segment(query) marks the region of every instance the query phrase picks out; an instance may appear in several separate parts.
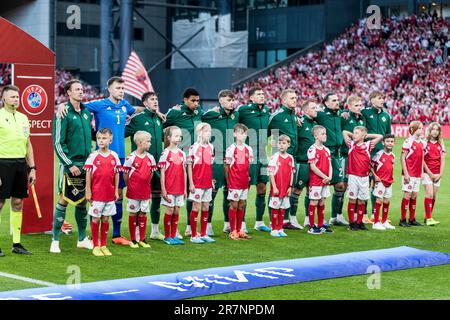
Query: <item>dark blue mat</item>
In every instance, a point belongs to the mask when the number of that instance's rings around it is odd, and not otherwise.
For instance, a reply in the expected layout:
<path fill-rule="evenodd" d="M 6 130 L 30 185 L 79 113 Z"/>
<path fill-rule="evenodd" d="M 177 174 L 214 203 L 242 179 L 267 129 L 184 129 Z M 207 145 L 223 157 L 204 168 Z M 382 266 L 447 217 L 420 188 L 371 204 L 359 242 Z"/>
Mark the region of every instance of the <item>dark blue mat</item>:
<path fill-rule="evenodd" d="M 259 263 L 207 269 L 160 275 L 87 283 L 81 284 L 79 289 L 64 285 L 24 290 L 0 292 L 0 299 L 46 299 L 104 300 L 128 299 L 132 300 L 147 299 L 182 299 L 207 295 L 311 281 L 367 274 L 373 272 L 373 266 L 378 267 L 381 272 L 450 264 L 450 254 L 421 250 L 404 246 L 395 248 L 348 253 L 336 255 Z"/>

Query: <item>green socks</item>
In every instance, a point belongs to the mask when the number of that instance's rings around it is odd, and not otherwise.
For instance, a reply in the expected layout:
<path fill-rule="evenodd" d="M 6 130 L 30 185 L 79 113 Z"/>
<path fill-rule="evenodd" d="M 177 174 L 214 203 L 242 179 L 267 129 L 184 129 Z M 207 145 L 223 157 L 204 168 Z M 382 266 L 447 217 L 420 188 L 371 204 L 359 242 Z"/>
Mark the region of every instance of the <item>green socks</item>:
<path fill-rule="evenodd" d="M 16 243 L 20 243 L 21 237 L 22 214 L 22 211 L 14 211 L 10 208 L 10 220 L 12 228 L 13 239 L 13 243 L 16 244 Z"/>
<path fill-rule="evenodd" d="M 296 216 L 298 207 L 299 196 L 300 195 L 293 192 L 290 197 L 290 209 L 285 211 L 285 213 L 287 213 L 291 216 Z M 290 217 L 285 215 L 284 219 L 288 219 Z"/>
<path fill-rule="evenodd" d="M 332 205 L 331 216 L 332 218 L 336 218 L 338 214 L 342 214 L 342 211 L 344 199 L 344 192 L 340 191 L 334 191 L 332 199 Z"/>
<path fill-rule="evenodd" d="M 53 226 L 53 231 L 52 229 L 53 235 L 53 240 L 57 241 L 61 240 L 60 239 L 61 228 L 64 222 L 66 214 L 66 211 L 67 207 L 57 203 L 55 209 L 54 213 Z"/>
<path fill-rule="evenodd" d="M 87 217 L 87 213 L 86 206 L 84 205 L 79 205 L 75 206 L 75 219 L 77 224 L 78 232 L 78 241 L 83 241 L 86 237 Z M 65 216 L 65 210 L 64 212 L 64 216 Z M 64 222 L 64 217 L 63 219 Z"/>
<path fill-rule="evenodd" d="M 256 221 L 262 221 L 265 209 L 265 194 L 258 194 L 257 193 L 255 202 L 256 212 Z"/>
<path fill-rule="evenodd" d="M 151 222 L 153 224 L 159 224 L 160 216 L 160 208 L 161 198 L 160 194 L 152 194 L 152 198 L 150 210 Z"/>

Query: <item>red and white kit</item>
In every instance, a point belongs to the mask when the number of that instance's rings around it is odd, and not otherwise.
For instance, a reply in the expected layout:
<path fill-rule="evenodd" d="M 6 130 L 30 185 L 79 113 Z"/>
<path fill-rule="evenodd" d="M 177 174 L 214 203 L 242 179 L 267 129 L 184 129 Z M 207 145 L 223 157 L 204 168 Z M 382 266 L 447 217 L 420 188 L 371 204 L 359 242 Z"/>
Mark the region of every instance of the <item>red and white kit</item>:
<path fill-rule="evenodd" d="M 352 199 L 369 200 L 369 176 L 371 160 L 370 154 L 374 147 L 373 141 L 368 141 L 358 145 L 352 140 L 349 139 L 345 141 L 349 149 L 348 156 L 347 169 L 346 173 L 348 174 L 348 188 L 347 193 L 349 198 Z"/>
<path fill-rule="evenodd" d="M 330 158 L 331 160 L 331 154 L 328 148 L 324 146 L 320 148 L 313 144 L 308 151 L 308 163 L 310 164 L 314 163 L 319 170 L 328 177 L 331 169 Z M 329 187 L 323 183 L 323 179 L 313 172 L 310 165 L 309 173 L 310 172 L 309 192 L 309 196 L 308 196 L 310 200 L 319 200 L 323 198 L 328 198 L 330 195 Z"/>
<path fill-rule="evenodd" d="M 287 192 L 290 186 L 291 180 L 292 175 L 295 170 L 295 162 L 291 154 L 286 154 L 284 158 L 280 153 L 277 152 L 271 156 L 268 165 L 268 173 L 274 176 L 275 184 L 278 190 L 279 194 L 274 196 L 273 191 L 273 187 L 271 184 L 270 193 L 269 207 L 275 209 L 286 209 L 290 207 L 289 195 L 287 197 Z"/>
<path fill-rule="evenodd" d="M 412 137 L 408 137 L 404 142 L 402 147 L 402 151 L 406 156 L 406 166 L 409 177 L 410 175 L 410 180 L 408 184 L 406 184 L 403 177 L 404 173 L 402 169 L 402 191 L 411 192 L 418 192 L 420 188 L 420 184 L 423 171 L 423 165 L 424 151 L 426 142 L 422 140 L 417 140 Z"/>
<path fill-rule="evenodd" d="M 228 164 L 230 166 L 228 178 L 228 190 L 229 190 L 227 199 L 233 201 L 245 200 L 247 199 L 249 184 L 249 168 L 250 164 L 253 160 L 253 151 L 251 147 L 245 144 L 238 146 L 234 143 L 227 148 L 226 153 L 225 164 Z"/>
<path fill-rule="evenodd" d="M 214 149 L 212 144 L 203 145 L 199 143 L 196 143 L 190 147 L 189 151 L 188 162 L 192 164 L 192 177 L 195 188 L 194 192 L 189 194 L 189 200 L 196 202 L 208 202 L 212 201 L 212 190 L 213 186 L 212 169 L 212 165 L 214 158 Z"/>
<path fill-rule="evenodd" d="M 164 198 L 161 199 L 161 204 L 168 207 L 172 207 L 176 206 L 179 207 L 184 206 L 184 194 L 186 190 L 186 178 L 185 173 L 186 157 L 183 151 L 179 149 L 172 150 L 167 147 L 163 152 L 159 160 L 158 165 L 159 168 L 165 168 L 165 186 L 168 197 L 171 201 L 170 203 L 164 200 Z"/>
<path fill-rule="evenodd" d="M 92 173 L 91 185 L 92 199 L 93 201 L 89 209 L 89 215 L 94 217 L 109 216 L 116 214 L 115 202 L 115 174 L 121 170 L 121 164 L 118 156 L 114 151 L 110 151 L 108 154 L 104 155 L 97 151 L 94 151 L 88 158 L 84 166 L 84 170 Z"/>
<path fill-rule="evenodd" d="M 439 174 L 441 167 L 441 157 L 446 153 L 444 145 L 442 145 L 437 141 L 427 141 L 425 148 L 424 162 L 428 167 L 430 171 L 434 174 Z M 437 182 L 433 182 L 428 174 L 425 171 L 423 175 L 423 180 L 422 184 L 425 185 L 431 184 L 436 187 L 439 187 L 441 179 Z"/>
<path fill-rule="evenodd" d="M 151 184 L 150 184 L 152 173 L 157 170 L 156 162 L 153 156 L 147 152 L 142 155 L 138 155 L 136 152 L 132 152 L 126 159 L 123 166 L 123 171 L 129 174 L 127 189 L 127 210 L 132 213 L 143 212 L 149 212 L 149 204 L 151 196 Z"/>
<path fill-rule="evenodd" d="M 380 179 L 381 181 L 375 183 L 375 187 L 373 191 L 373 196 L 380 198 L 392 198 L 392 183 L 394 182 L 393 173 L 393 169 L 395 160 L 395 156 L 393 152 L 387 153 L 383 150 L 379 150 L 372 159 L 372 165 L 374 169 L 375 173 Z"/>

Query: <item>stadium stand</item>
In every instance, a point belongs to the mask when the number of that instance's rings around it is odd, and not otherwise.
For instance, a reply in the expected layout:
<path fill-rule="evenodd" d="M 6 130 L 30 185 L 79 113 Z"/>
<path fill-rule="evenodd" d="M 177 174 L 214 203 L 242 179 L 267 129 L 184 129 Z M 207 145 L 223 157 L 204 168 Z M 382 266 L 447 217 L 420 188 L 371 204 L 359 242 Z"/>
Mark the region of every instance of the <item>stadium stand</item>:
<path fill-rule="evenodd" d="M 383 20 L 380 30 L 367 29 L 365 19 L 360 20 L 329 44 L 324 44 L 321 51 L 308 53 L 293 61 L 289 60 L 286 64 L 271 69 L 265 74 L 253 81 L 248 81 L 235 89 L 239 102 L 245 104 L 249 88 L 254 85 L 259 85 L 266 91 L 267 105 L 273 110 L 280 106 L 279 94 L 283 88 L 295 88 L 302 100 L 309 98 L 320 100 L 323 95 L 330 91 L 336 92 L 343 102 L 351 93 L 367 98 L 371 90 L 380 90 L 386 93 L 386 106 L 391 115 L 394 123 L 407 123 L 414 119 L 418 119 L 425 123 L 436 121 L 449 124 L 450 93 L 447 82 L 450 66 L 449 60 L 444 59 L 444 50 L 450 48 L 450 38 L 449 33 L 450 21 L 428 15 L 405 17 L 393 17 Z"/>

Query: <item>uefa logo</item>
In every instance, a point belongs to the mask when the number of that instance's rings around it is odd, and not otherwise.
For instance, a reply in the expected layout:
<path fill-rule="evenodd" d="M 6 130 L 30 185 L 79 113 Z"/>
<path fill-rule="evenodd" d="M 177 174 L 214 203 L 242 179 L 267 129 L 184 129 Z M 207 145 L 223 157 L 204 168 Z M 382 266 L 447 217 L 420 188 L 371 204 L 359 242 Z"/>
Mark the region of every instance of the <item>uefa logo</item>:
<path fill-rule="evenodd" d="M 46 92 L 41 86 L 37 85 L 30 85 L 25 88 L 22 94 L 21 99 L 21 103 L 24 109 L 28 114 L 33 115 L 38 115 L 44 111 L 48 103 L 48 97 Z"/>

